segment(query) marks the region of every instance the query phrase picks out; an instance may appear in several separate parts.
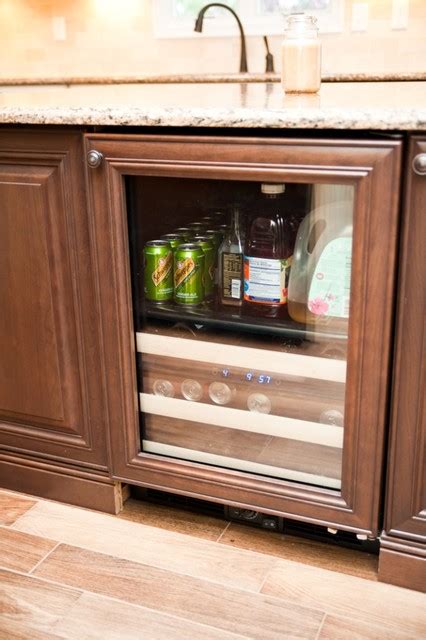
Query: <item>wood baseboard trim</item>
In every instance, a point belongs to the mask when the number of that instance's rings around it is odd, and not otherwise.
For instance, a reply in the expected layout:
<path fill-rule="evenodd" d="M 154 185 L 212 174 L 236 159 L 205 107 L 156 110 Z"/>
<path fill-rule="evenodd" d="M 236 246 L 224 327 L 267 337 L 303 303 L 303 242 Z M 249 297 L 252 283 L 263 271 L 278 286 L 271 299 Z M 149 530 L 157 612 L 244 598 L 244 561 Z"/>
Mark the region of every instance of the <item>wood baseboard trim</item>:
<path fill-rule="evenodd" d="M 97 475 L 90 479 L 86 473 L 84 478 L 74 474 L 67 474 L 66 470 L 49 469 L 44 466 L 27 465 L 25 461 L 10 461 L 3 459 L 0 462 L 0 487 L 6 489 L 73 505 L 109 513 L 116 514 L 122 510 L 126 494 L 122 490 L 122 484 L 111 480 L 107 477 Z"/>
<path fill-rule="evenodd" d="M 380 551 L 379 560 L 378 577 L 380 581 L 418 591 L 426 592 L 426 557 L 425 550 L 411 542 L 408 542 L 401 539 L 393 539 L 384 535 Z"/>

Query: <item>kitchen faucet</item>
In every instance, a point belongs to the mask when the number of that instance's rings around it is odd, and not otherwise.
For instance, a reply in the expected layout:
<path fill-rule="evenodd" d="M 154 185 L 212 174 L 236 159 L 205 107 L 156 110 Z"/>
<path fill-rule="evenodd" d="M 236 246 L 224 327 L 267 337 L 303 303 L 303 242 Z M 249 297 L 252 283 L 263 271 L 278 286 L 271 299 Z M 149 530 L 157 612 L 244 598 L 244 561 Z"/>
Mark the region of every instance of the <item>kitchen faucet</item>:
<path fill-rule="evenodd" d="M 241 21 L 236 13 L 232 8 L 227 5 L 220 3 L 209 3 L 200 10 L 198 15 L 196 19 L 194 31 L 201 33 L 202 32 L 204 15 L 209 8 L 214 6 L 223 8 L 229 10 L 235 18 L 237 22 L 240 31 L 241 43 L 240 68 L 241 73 L 248 73 L 246 51 L 245 36 Z"/>

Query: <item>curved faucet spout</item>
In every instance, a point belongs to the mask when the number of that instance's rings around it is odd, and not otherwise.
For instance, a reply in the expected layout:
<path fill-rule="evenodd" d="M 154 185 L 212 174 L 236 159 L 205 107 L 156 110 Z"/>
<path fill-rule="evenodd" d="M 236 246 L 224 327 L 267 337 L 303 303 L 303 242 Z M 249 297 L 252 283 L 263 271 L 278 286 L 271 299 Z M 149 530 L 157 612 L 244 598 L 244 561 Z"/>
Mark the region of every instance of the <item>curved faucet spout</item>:
<path fill-rule="evenodd" d="M 207 10 L 211 7 L 220 7 L 228 10 L 235 18 L 237 22 L 240 32 L 241 44 L 240 67 L 240 73 L 248 73 L 247 62 L 245 36 L 242 24 L 238 16 L 234 10 L 226 4 L 218 3 L 209 3 L 203 7 L 200 11 L 196 19 L 194 30 L 197 32 L 202 32 L 204 16 Z"/>

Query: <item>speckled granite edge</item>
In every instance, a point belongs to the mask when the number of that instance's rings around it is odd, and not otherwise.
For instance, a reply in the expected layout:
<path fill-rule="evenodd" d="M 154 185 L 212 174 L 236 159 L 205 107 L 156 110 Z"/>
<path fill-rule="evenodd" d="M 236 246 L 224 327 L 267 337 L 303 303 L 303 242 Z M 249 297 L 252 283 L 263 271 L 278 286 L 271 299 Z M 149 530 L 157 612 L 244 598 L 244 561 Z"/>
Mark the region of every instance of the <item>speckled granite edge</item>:
<path fill-rule="evenodd" d="M 93 125 L 110 126 L 169 126 L 174 127 L 275 128 L 290 129 L 294 128 L 321 129 L 426 130 L 426 107 L 405 109 L 387 109 L 307 108 L 284 110 L 241 108 L 226 109 L 208 108 L 180 108 L 100 107 L 80 108 L 64 107 L 39 109 L 8 107 L 0 107 L 0 123 L 7 124 Z"/>
<path fill-rule="evenodd" d="M 264 82 L 280 82 L 280 74 L 251 73 L 247 74 L 224 74 L 170 74 L 156 75 L 142 74 L 138 76 L 75 76 L 27 78 L 0 78 L 0 85 L 8 86 L 47 85 L 100 84 L 159 84 L 182 83 L 240 83 L 247 82 L 251 83 Z M 322 82 L 376 82 L 407 81 L 426 81 L 426 71 L 422 72 L 400 72 L 378 73 L 347 73 L 323 74 Z"/>

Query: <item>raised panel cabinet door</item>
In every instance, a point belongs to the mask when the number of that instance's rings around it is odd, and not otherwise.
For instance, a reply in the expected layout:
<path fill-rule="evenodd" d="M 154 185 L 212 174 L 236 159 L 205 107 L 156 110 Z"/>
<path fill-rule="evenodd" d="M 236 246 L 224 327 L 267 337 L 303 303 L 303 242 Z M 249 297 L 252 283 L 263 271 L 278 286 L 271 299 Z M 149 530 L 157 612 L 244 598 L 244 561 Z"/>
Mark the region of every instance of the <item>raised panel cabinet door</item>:
<path fill-rule="evenodd" d="M 426 589 L 426 356 L 426 289 L 425 284 L 426 240 L 426 137 L 413 137 L 410 141 L 402 231 L 401 266 L 397 296 L 398 300 L 394 378 L 392 401 L 390 447 L 387 481 L 385 524 L 385 533 L 382 539 L 382 547 L 385 551 L 381 559 L 381 572 L 385 580 L 387 576 L 400 585 L 404 573 L 407 580 L 403 585 Z M 409 569 L 404 558 L 414 558 Z"/>
<path fill-rule="evenodd" d="M 100 361 L 99 315 L 96 294 L 93 258 L 90 247 L 91 230 L 85 201 L 83 152 L 80 133 L 13 131 L 0 131 L 0 450 L 45 456 L 56 461 L 69 461 L 103 469 L 106 463 L 104 402 Z"/>

